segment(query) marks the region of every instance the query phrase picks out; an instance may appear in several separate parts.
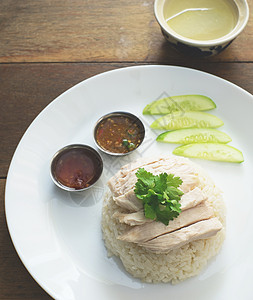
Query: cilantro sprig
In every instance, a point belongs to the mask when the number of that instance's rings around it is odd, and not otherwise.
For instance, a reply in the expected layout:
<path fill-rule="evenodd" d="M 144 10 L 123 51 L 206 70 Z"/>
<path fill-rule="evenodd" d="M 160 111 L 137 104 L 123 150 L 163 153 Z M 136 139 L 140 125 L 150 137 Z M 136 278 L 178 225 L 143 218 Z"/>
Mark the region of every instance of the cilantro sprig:
<path fill-rule="evenodd" d="M 169 221 L 177 217 L 181 211 L 179 201 L 184 193 L 177 188 L 183 183 L 180 177 L 176 177 L 172 174 L 162 173 L 158 175 L 154 175 L 143 168 L 139 168 L 136 174 L 138 179 L 135 185 L 134 191 L 137 197 L 142 200 L 144 208 L 144 213 L 147 218 L 155 220 L 160 221 L 166 225 L 168 225 Z"/>

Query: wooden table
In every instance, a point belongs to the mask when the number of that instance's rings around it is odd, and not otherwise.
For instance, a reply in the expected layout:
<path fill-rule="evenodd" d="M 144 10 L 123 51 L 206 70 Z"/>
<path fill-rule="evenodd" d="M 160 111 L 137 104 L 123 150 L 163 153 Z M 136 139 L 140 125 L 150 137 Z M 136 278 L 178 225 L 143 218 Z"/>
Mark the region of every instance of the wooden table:
<path fill-rule="evenodd" d="M 123 0 L 119 1 L 109 0 L 94 1 L 90 0 L 26 0 L 20 1 L 6 0 L 0 2 L 0 136 L 1 143 L 0 152 L 0 268 L 0 299 L 6 300 L 25 299 L 51 299 L 37 284 L 29 274 L 21 262 L 12 244 L 7 228 L 4 211 L 4 190 L 8 168 L 13 154 L 20 139 L 31 122 L 39 112 L 64 91 L 79 82 L 93 75 L 109 70 L 133 65 L 154 64 L 164 64 L 190 67 L 217 75 L 228 80 L 253 93 L 253 21 L 251 17 L 245 30 L 224 52 L 215 57 L 203 59 L 187 57 L 176 52 L 167 44 L 161 34 L 153 13 L 153 0 Z M 249 6 L 253 12 L 253 0 L 249 0 Z"/>

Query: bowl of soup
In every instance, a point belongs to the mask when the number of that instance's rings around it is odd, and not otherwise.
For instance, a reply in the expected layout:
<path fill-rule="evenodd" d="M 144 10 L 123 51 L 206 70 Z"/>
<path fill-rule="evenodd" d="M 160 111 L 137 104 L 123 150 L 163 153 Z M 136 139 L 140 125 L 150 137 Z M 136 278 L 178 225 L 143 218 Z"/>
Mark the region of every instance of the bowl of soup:
<path fill-rule="evenodd" d="M 203 56 L 209 56 L 217 54 L 229 46 L 236 37 L 240 34 L 247 24 L 249 16 L 249 8 L 246 0 L 160 0 L 155 0 L 154 7 L 155 16 L 161 28 L 162 33 L 168 42 L 175 48 L 180 51 L 190 55 Z"/>

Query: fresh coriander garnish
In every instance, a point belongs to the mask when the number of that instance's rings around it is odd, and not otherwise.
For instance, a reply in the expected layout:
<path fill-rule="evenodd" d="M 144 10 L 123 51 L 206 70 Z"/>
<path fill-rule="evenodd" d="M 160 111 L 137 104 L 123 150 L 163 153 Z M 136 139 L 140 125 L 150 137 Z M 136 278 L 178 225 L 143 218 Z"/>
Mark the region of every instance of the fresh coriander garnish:
<path fill-rule="evenodd" d="M 123 139 L 122 141 L 122 145 L 128 148 L 128 150 L 131 150 L 135 148 L 136 146 L 134 143 L 130 142 L 126 139 Z"/>
<path fill-rule="evenodd" d="M 143 168 L 139 168 L 136 175 L 138 179 L 135 185 L 134 191 L 137 197 L 143 201 L 144 209 L 144 213 L 147 218 L 155 220 L 160 221 L 166 225 L 168 225 L 170 220 L 172 220 L 178 216 L 181 211 L 180 206 L 182 205 L 178 202 L 183 194 L 183 192 L 177 188 L 183 183 L 180 177 L 176 177 L 172 174 L 162 173 L 158 175 L 154 175 Z"/>
<path fill-rule="evenodd" d="M 126 147 L 130 144 L 129 143 L 127 139 L 123 139 L 122 141 L 122 145 Z"/>
<path fill-rule="evenodd" d="M 128 146 L 129 151 L 130 150 L 135 148 L 136 147 L 134 143 L 130 142 Z"/>

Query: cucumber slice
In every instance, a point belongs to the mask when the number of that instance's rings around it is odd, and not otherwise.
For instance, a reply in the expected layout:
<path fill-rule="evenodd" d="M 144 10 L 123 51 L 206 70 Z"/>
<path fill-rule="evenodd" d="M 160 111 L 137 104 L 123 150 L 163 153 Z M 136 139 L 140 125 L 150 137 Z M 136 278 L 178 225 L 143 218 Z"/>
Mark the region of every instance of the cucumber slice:
<path fill-rule="evenodd" d="M 244 161 L 244 160 L 242 152 L 235 148 L 226 144 L 212 143 L 196 143 L 194 144 L 189 144 L 177 147 L 178 148 L 174 149 L 173 154 L 187 157 L 204 159 L 216 161 L 233 162 L 240 163 Z"/>
<path fill-rule="evenodd" d="M 146 106 L 143 111 L 143 114 L 150 114 L 154 115 L 159 114 L 168 114 L 177 111 L 182 111 L 180 112 L 189 111 L 201 111 L 208 110 L 216 108 L 216 104 L 213 101 L 213 100 L 206 96 L 200 95 L 182 95 L 178 96 L 175 96 L 163 98 L 158 100 L 154 101 Z"/>
<path fill-rule="evenodd" d="M 178 112 L 174 112 L 173 114 L 169 114 L 163 117 L 161 117 L 156 120 L 152 123 L 150 127 L 154 129 L 158 129 L 173 130 L 185 128 L 216 128 L 221 126 L 224 124 L 222 120 L 215 116 L 211 114 L 203 112 L 196 112 L 193 111 L 189 112 L 184 112 L 186 113 Z"/>
<path fill-rule="evenodd" d="M 208 142 L 208 143 L 212 142 L 219 143 L 227 143 L 231 141 L 232 139 L 225 133 L 215 129 L 207 128 L 201 129 L 203 128 L 190 128 L 186 129 L 181 129 L 172 131 L 168 131 L 163 133 L 158 136 L 156 140 L 160 142 L 171 143 L 178 143 L 182 144 L 199 143 Z"/>

